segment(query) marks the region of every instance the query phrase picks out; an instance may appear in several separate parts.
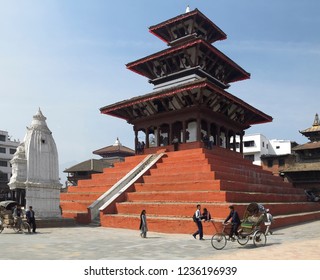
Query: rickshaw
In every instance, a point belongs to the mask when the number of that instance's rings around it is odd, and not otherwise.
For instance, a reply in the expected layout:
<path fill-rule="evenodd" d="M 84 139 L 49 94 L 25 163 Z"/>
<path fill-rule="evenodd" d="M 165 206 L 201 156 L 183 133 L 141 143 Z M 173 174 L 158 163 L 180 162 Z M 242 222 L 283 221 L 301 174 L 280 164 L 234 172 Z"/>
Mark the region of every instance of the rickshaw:
<path fill-rule="evenodd" d="M 235 240 L 241 245 L 245 245 L 250 241 L 248 240 L 253 240 L 253 244 L 257 247 L 264 246 L 266 243 L 266 236 L 264 232 L 259 228 L 265 219 L 265 214 L 261 208 L 258 203 L 250 203 L 247 207 L 244 214 L 243 219 L 240 226 L 238 230 L 238 236 L 235 236 Z M 220 250 L 226 246 L 227 242 L 232 240 L 229 237 L 228 223 L 223 223 L 223 227 L 221 232 L 214 234 L 211 239 L 211 244 L 215 249 Z"/>
<path fill-rule="evenodd" d="M 18 221 L 13 215 L 13 211 L 14 207 L 18 204 L 16 201 L 8 200 L 6 201 L 1 201 L 0 204 L 0 234 L 4 229 L 5 228 L 10 228 L 14 230 L 15 232 L 30 233 L 30 226 L 27 222 L 22 220 L 19 223 Z"/>

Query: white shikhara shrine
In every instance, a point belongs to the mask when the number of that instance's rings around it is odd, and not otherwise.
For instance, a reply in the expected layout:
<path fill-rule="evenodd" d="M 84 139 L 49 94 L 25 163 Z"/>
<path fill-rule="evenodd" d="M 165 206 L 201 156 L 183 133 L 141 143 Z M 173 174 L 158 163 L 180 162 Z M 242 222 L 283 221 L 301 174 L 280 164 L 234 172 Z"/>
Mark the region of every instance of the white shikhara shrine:
<path fill-rule="evenodd" d="M 9 183 L 9 188 L 17 193 L 21 192 L 25 193 L 26 205 L 26 209 L 31 205 L 36 212 L 37 217 L 46 218 L 61 218 L 60 203 L 60 190 L 62 185 L 59 180 L 58 154 L 55 142 L 53 138 L 52 133 L 49 129 L 46 123 L 46 118 L 39 109 L 34 116 L 30 127 L 27 127 L 27 132 L 22 143 L 19 146 L 11 161 L 12 167 L 12 176 Z"/>

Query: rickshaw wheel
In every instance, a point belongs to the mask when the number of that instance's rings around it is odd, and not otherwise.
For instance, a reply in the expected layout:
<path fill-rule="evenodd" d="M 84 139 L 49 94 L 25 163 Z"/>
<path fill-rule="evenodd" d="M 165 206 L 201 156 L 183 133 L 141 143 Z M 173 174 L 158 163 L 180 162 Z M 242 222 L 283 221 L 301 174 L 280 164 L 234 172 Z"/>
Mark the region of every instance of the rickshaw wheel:
<path fill-rule="evenodd" d="M 218 234 L 213 235 L 211 239 L 211 244 L 215 249 L 220 250 L 224 248 L 226 246 L 227 240 L 225 235 L 220 233 L 216 233 Z"/>
<path fill-rule="evenodd" d="M 242 244 L 242 246 L 247 244 L 249 240 L 249 236 L 248 235 L 246 236 L 242 236 L 240 233 L 237 240 L 237 241 L 241 246 Z"/>
<path fill-rule="evenodd" d="M 24 233 L 30 233 L 30 226 L 27 222 L 23 222 L 21 226 Z"/>
<path fill-rule="evenodd" d="M 256 231 L 253 236 L 253 242 L 256 247 L 265 246 L 266 242 L 266 237 L 264 233 L 260 231 Z"/>
<path fill-rule="evenodd" d="M 11 228 L 15 231 L 13 232 L 17 232 L 15 233 L 19 232 L 20 229 L 16 226 L 16 224 L 15 224 L 11 226 L 13 227 Z"/>
<path fill-rule="evenodd" d="M 0 217 L 0 234 L 2 232 L 4 228 L 3 225 L 3 221 Z"/>

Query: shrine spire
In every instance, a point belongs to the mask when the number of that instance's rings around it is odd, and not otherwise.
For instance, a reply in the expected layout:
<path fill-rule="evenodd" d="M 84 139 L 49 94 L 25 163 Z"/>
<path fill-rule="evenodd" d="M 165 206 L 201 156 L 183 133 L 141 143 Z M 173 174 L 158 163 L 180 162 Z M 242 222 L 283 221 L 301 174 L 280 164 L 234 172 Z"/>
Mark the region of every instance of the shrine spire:
<path fill-rule="evenodd" d="M 319 126 L 320 125 L 319 121 L 319 117 L 317 113 L 316 113 L 314 121 L 313 126 Z"/>

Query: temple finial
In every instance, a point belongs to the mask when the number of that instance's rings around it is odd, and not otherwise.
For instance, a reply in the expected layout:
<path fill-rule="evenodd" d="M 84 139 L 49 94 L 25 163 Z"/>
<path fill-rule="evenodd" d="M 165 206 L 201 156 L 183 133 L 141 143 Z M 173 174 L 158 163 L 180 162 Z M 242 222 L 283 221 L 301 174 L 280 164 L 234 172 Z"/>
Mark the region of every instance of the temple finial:
<path fill-rule="evenodd" d="M 317 113 L 316 113 L 314 121 L 313 126 L 319 126 L 320 125 L 319 122 L 319 118 Z"/>
<path fill-rule="evenodd" d="M 190 12 L 190 8 L 188 4 L 187 6 L 186 11 L 186 13 Z"/>

